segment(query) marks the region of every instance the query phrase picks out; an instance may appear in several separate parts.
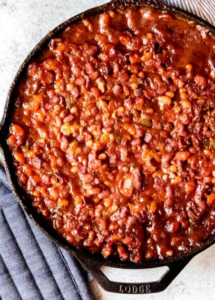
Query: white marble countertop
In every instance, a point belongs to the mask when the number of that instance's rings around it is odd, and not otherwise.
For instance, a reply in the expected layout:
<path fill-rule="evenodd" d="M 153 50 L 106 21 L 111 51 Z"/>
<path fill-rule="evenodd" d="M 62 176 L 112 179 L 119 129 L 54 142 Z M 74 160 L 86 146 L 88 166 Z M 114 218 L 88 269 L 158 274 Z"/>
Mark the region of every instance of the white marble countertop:
<path fill-rule="evenodd" d="M 7 92 L 10 84 L 19 66 L 30 51 L 41 38 L 50 30 L 68 18 L 86 9 L 107 2 L 104 0 L 51 0 L 0 0 L 0 120 L 2 115 Z M 99 286 L 95 280 L 90 284 L 96 299 L 103 300 L 120 300 L 138 300 L 142 299 L 159 300 L 215 300 L 215 245 L 208 249 L 193 259 L 165 291 L 161 293 L 152 295 L 130 295 L 114 294 L 106 292 Z M 162 272 L 161 270 L 142 270 L 134 271 L 115 269 L 106 269 L 105 272 L 112 275 L 110 277 L 122 282 L 138 282 L 158 279 Z"/>

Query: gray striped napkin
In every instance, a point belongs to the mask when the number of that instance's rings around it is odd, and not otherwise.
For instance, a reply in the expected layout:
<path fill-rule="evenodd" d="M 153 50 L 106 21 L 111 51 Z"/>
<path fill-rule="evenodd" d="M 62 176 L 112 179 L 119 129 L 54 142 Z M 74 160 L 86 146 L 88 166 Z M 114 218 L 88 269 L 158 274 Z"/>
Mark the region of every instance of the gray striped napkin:
<path fill-rule="evenodd" d="M 92 300 L 87 284 L 86 275 L 78 263 L 76 259 L 72 257 L 69 253 L 52 243 L 32 222 L 23 212 L 11 191 L 10 186 L 5 174 L 4 170 L 0 167 L 0 299 L 5 300 L 38 300 L 42 299 L 49 300 L 53 299 L 56 300 Z"/>
<path fill-rule="evenodd" d="M 200 17 L 206 20 L 213 25 L 215 25 L 215 20 L 214 16 L 215 12 L 215 4 L 214 0 L 161 0 L 161 2 L 166 3 L 164 4 L 175 6 L 195 14 Z"/>

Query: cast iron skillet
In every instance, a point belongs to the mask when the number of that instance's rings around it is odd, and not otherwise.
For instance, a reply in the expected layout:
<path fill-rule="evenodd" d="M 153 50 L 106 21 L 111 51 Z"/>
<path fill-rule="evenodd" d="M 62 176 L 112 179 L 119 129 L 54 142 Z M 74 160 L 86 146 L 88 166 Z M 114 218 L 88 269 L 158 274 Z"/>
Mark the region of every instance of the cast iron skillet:
<path fill-rule="evenodd" d="M 184 254 L 183 256 L 175 257 L 163 260 L 156 260 L 143 262 L 140 264 L 136 264 L 129 262 L 125 262 L 115 259 L 105 259 L 100 256 L 78 251 L 65 240 L 58 235 L 43 216 L 37 213 L 32 206 L 25 192 L 18 184 L 13 165 L 13 160 L 6 141 L 7 138 L 14 105 L 15 94 L 19 83 L 29 63 L 48 43 L 50 39 L 64 30 L 67 26 L 75 23 L 86 17 L 98 14 L 105 11 L 122 8 L 137 7 L 145 7 L 154 8 L 162 11 L 173 12 L 183 19 L 193 21 L 211 31 L 212 34 L 215 35 L 215 27 L 194 15 L 177 8 L 170 7 L 160 3 L 158 0 L 113 0 L 109 3 L 86 11 L 66 21 L 50 32 L 41 40 L 27 57 L 21 66 L 13 81 L 8 94 L 3 118 L 3 122 L 0 128 L 0 147 L 4 158 L 4 162 L 7 174 L 12 186 L 13 191 L 19 202 L 22 208 L 25 212 L 44 233 L 56 244 L 70 252 L 83 266 L 83 267 L 93 275 L 104 289 L 111 292 L 129 294 L 143 294 L 160 292 L 167 288 L 167 287 L 193 257 L 210 246 L 215 242 L 215 236 L 212 236 L 208 239 L 199 247 L 195 249 L 190 253 Z M 154 282 L 131 284 L 109 281 L 105 275 L 101 271 L 101 266 L 107 266 L 125 269 L 140 269 L 153 268 L 163 266 L 168 266 L 168 271 L 158 281 Z"/>

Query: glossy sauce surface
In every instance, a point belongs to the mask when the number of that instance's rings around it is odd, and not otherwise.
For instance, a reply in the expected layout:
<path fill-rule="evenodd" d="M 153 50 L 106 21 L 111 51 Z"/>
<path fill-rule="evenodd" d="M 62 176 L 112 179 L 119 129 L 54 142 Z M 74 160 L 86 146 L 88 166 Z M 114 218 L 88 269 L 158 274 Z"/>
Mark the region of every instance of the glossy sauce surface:
<path fill-rule="evenodd" d="M 176 16 L 146 9 L 131 9 L 123 11 L 111 11 L 97 17 L 85 19 L 78 24 L 70 26 L 60 35 L 50 41 L 49 46 L 29 66 L 25 77 L 20 84 L 15 106 L 8 143 L 13 155 L 17 176 L 19 183 L 28 193 L 35 209 L 49 219 L 58 233 L 75 246 L 96 253 L 100 253 L 105 257 L 116 255 L 123 260 L 139 261 L 178 255 L 190 251 L 214 233 L 215 225 L 215 132 L 215 42 L 210 33 L 200 26 L 177 18 Z"/>

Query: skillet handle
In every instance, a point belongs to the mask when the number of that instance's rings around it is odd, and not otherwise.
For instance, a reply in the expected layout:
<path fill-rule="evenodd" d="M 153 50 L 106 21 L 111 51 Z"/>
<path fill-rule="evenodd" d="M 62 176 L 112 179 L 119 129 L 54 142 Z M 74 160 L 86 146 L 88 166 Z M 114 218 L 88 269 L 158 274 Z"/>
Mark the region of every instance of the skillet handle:
<path fill-rule="evenodd" d="M 105 276 L 101 270 L 101 265 L 87 261 L 88 262 L 84 262 L 81 258 L 81 262 L 87 271 L 89 271 L 98 282 L 104 290 L 114 293 L 131 294 L 147 294 L 160 292 L 166 289 L 169 285 L 182 270 L 189 262 L 192 258 L 186 258 L 181 261 L 172 263 L 168 265 L 169 270 L 167 270 L 164 274 L 158 281 L 145 283 L 130 283 L 132 284 L 127 283 L 115 282 L 111 281 Z"/>

